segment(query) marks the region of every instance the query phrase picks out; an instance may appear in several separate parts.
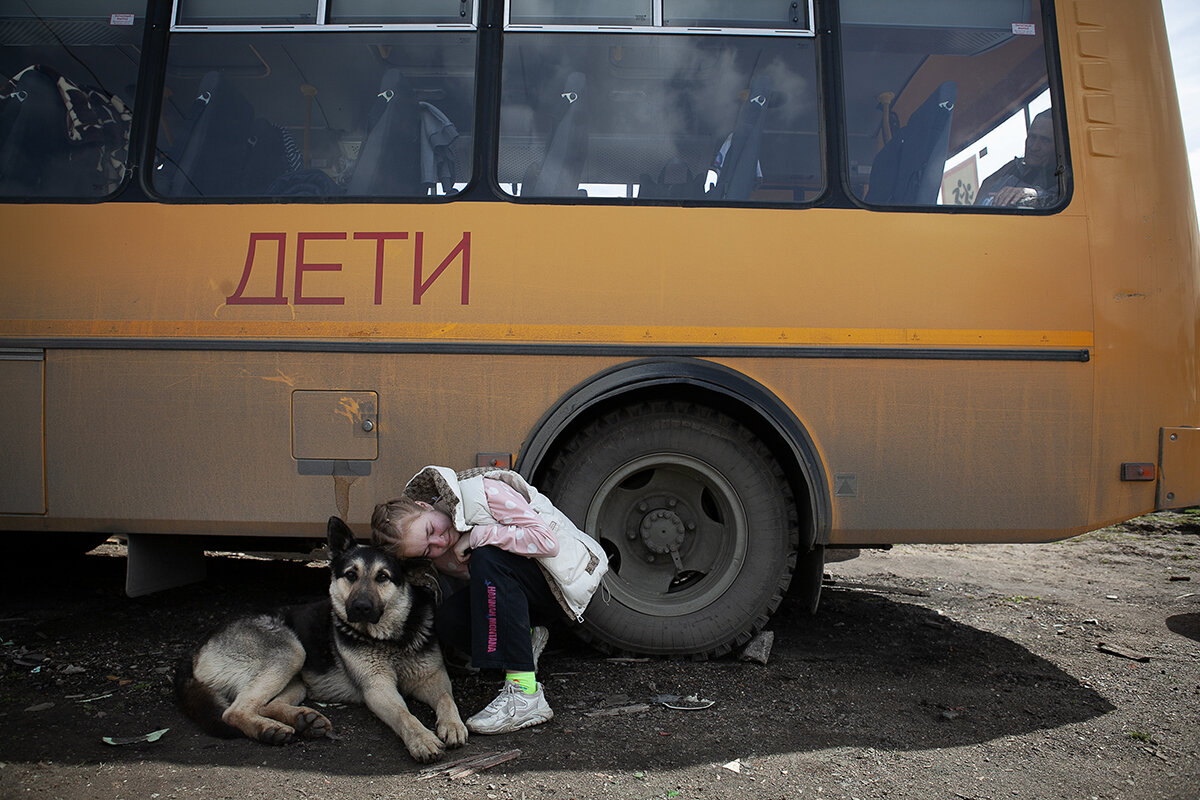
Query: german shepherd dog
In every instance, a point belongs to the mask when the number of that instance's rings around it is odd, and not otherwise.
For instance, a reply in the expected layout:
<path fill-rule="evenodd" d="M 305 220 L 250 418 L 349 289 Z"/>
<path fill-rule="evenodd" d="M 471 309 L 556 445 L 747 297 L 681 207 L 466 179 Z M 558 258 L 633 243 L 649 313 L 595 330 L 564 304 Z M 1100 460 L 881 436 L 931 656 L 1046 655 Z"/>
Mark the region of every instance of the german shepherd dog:
<path fill-rule="evenodd" d="M 406 565 L 380 549 L 358 544 L 348 526 L 336 516 L 328 520 L 331 579 L 328 598 L 307 605 L 282 608 L 275 613 L 237 618 L 214 631 L 192 655 L 181 660 L 175 673 L 175 692 L 182 709 L 209 734 L 230 739 L 242 735 L 270 744 L 284 744 L 298 735 L 315 738 L 332 733 L 331 722 L 319 712 L 301 705 L 307 694 L 322 701 L 363 703 L 400 736 L 411 755 L 421 763 L 440 759 L 445 748 L 464 745 L 468 734 L 451 693 L 451 685 L 432 626 L 437 591 L 421 575 L 427 564 Z M 436 711 L 436 736 L 410 713 L 402 694 L 430 705 Z"/>

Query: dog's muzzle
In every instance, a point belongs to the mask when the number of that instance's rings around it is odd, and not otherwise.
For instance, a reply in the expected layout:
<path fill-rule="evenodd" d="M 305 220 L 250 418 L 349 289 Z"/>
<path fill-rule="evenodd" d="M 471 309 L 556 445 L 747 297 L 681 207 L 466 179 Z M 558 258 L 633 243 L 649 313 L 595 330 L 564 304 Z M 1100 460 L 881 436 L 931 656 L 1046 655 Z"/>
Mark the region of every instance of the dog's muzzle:
<path fill-rule="evenodd" d="M 373 624 L 377 623 L 382 615 L 382 607 L 365 599 L 352 599 L 346 605 L 347 620 L 354 623 L 368 623 Z"/>

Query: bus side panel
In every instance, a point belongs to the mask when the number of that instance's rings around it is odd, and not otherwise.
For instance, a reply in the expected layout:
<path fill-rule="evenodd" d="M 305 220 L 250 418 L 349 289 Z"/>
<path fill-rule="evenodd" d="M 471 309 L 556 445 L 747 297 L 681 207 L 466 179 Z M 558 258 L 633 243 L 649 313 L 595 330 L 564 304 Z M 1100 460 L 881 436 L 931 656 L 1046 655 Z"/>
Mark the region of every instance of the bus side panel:
<path fill-rule="evenodd" d="M 469 467 L 478 451 L 513 452 L 558 391 L 611 364 L 607 361 L 538 359 L 535 380 L 532 360 L 510 357 L 298 353 L 77 350 L 51 351 L 47 355 L 49 527 L 56 529 L 323 536 L 325 517 L 338 513 L 364 530 L 374 504 L 392 497 L 419 468 L 438 458 Z M 293 416 L 295 392 L 376 393 L 378 397 L 378 459 L 338 463 L 346 454 L 335 446 L 325 455 L 306 444 L 305 460 L 294 458 L 294 440 L 322 441 L 301 427 L 311 423 L 307 415 Z M 359 429 L 351 414 L 344 420 L 347 437 Z"/>
<path fill-rule="evenodd" d="M 1132 11 L 1126 2 L 1079 3 L 1077 13 L 1059 13 L 1076 191 L 1072 209 L 1086 210 L 1089 220 L 1095 313 L 1096 449 L 1092 527 L 1097 527 L 1155 509 L 1156 483 L 1120 481 L 1122 462 L 1157 463 L 1161 428 L 1200 425 L 1200 256 L 1196 213 L 1163 16 L 1156 3 Z M 1192 497 L 1200 494 L 1200 484 L 1187 489 Z"/>
<path fill-rule="evenodd" d="M 822 455 L 833 496 L 833 544 L 864 544 L 911 541 L 1048 541 L 1084 530 L 1091 473 L 1093 369 L 1090 364 L 908 361 L 814 361 L 779 365 L 743 362 L 733 364 L 795 402 Z"/>
<path fill-rule="evenodd" d="M 403 482 L 437 454 L 469 466 L 479 451 L 515 452 L 541 412 L 576 384 L 618 361 L 605 359 L 231 352 L 51 351 L 48 362 L 50 527 L 154 531 L 319 535 L 301 522 L 341 513 L 361 526 L 374 504 L 395 494 Z M 1090 459 L 1091 366 L 1075 363 L 943 362 L 759 359 L 728 362 L 790 401 L 817 444 L 834 490 L 834 544 L 896 541 L 1039 540 L 1077 531 L 1083 518 Z M 294 455 L 293 393 L 314 389 L 378 393 L 379 458 L 354 466 L 355 475 L 306 474 Z"/>
<path fill-rule="evenodd" d="M 0 351 L 0 405 L 0 487 L 0 514 L 41 514 L 45 512 L 43 425 L 43 363 L 41 351 L 33 350 Z"/>
<path fill-rule="evenodd" d="M 975 374 L 998 386 L 1038 379 L 1078 416 L 1080 364 L 1032 365 L 1025 374 L 1014 364 L 922 362 L 921 349 L 951 348 L 986 359 L 992 349 L 1088 350 L 1092 342 L 1086 220 L 1070 211 L 1051 217 L 994 217 L 782 209 L 739 211 L 736 231 L 720 224 L 729 210 L 468 204 L 407 210 L 400 218 L 391 206 L 107 206 L 53 208 L 64 220 L 113 241 L 91 268 L 79 273 L 70 245 L 60 237 L 24 236 L 19 260 L 0 277 L 0 332 L 13 337 L 75 338 L 119 349 L 123 342 L 169 350 L 51 350 L 47 367 L 50 515 L 55 526 L 134 525 L 155 529 L 292 532 L 295 520 L 319 520 L 338 510 L 335 478 L 301 473 L 292 453 L 292 391 L 375 392 L 379 399 L 379 460 L 350 487 L 349 517 L 360 520 L 428 459 L 471 466 L 476 452 L 513 452 L 548 408 L 573 386 L 611 364 L 637 357 L 639 344 L 702 346 L 718 343 L 826 349 L 829 359 L 761 358 L 737 365 L 775 391 L 812 430 L 832 471 L 871 470 L 863 487 L 886 500 L 866 514 L 844 518 L 856 538 L 895 527 L 914 538 L 928 514 L 930 536 L 1009 535 L 1010 520 L 986 521 L 965 498 L 980 490 L 964 460 L 989 455 L 978 449 L 981 419 L 949 427 L 930 416 L 918 384 L 896 395 L 911 373 L 932 384 Z M 275 340 L 333 350 L 370 346 L 473 348 L 479 355 L 222 351 L 222 342 L 268 349 Z M 903 519 L 894 510 L 911 496 L 888 483 L 929 465 L 931 446 L 941 467 L 924 501 Z M 546 356 L 549 349 L 598 342 L 626 348 L 622 357 Z M 907 360 L 839 358 L 841 345 L 914 350 Z M 1072 497 L 1055 521 L 1071 532 L 1086 524 Z M 353 233 L 396 229 L 411 235 L 384 247 Z M 952 385 L 946 407 L 963 408 L 977 398 Z M 533 355 L 483 356 L 495 346 L 529 348 Z M 30 225 L 37 228 L 32 206 L 5 210 Z M 899 444 L 881 442 L 883 420 L 892 420 Z M 1069 443 L 1070 473 L 1087 457 Z M 454 249 L 469 228 L 470 260 Z M 1009 392 L 1006 408 L 1020 410 L 1028 400 Z M 810 374 L 848 377 L 810 385 Z M 423 232 L 423 261 L 416 257 L 416 233 Z M 861 235 L 865 213 L 875 235 Z M 879 448 L 865 468 L 860 454 Z M 1047 417 L 1061 422 L 1063 405 Z M 80 451 L 94 456 L 71 464 Z"/>

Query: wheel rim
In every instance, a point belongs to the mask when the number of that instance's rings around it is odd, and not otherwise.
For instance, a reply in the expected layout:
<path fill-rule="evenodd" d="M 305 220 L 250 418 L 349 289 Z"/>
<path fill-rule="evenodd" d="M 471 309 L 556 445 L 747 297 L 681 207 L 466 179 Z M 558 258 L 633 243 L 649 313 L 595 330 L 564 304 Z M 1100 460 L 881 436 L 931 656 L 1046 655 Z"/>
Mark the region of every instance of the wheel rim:
<path fill-rule="evenodd" d="M 661 453 L 642 456 L 620 466 L 604 480 L 588 507 L 585 530 L 595 533 L 608 548 L 612 567 L 605 584 L 614 599 L 632 609 L 657 616 L 679 616 L 700 610 L 714 604 L 736 579 L 745 560 L 748 543 L 746 512 L 733 485 L 716 469 L 701 460 L 683 454 Z"/>

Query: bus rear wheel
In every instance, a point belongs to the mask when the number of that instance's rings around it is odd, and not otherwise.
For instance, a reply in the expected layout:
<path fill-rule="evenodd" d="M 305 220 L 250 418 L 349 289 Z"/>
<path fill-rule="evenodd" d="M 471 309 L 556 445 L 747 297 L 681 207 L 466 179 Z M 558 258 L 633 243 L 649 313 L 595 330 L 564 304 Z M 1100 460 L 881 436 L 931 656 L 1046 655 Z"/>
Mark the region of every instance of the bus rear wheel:
<path fill-rule="evenodd" d="M 706 406 L 673 402 L 640 405 L 607 413 L 581 429 L 553 457 L 541 484 L 558 507 L 602 544 L 610 560 L 610 573 L 585 614 L 585 637 L 613 651 L 663 655 L 693 654 L 719 656 L 748 641 L 767 621 L 785 593 L 795 564 L 798 535 L 794 498 L 778 462 L 754 434 L 731 417 Z"/>

